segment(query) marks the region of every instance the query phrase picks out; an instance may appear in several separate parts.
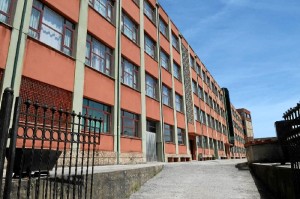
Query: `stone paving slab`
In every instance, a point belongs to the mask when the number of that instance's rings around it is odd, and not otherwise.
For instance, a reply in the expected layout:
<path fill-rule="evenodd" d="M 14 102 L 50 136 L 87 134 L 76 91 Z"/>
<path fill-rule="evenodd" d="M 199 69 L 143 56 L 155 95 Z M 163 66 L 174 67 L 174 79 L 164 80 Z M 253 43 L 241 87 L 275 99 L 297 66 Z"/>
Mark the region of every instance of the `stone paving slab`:
<path fill-rule="evenodd" d="M 172 199 L 176 198 L 191 199 L 235 199 L 240 198 L 251 199 L 262 198 L 249 170 L 238 170 L 234 165 L 247 161 L 244 159 L 236 159 L 232 160 L 217 160 L 201 162 L 174 163 L 165 165 L 163 171 L 143 185 L 140 190 L 132 195 L 130 199 Z"/>

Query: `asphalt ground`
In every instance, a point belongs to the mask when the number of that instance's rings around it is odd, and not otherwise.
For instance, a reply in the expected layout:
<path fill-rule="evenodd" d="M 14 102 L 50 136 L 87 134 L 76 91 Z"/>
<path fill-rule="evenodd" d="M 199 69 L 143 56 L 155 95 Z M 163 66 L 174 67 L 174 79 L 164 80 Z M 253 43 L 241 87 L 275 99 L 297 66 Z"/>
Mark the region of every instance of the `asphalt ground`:
<path fill-rule="evenodd" d="M 234 159 L 232 160 L 214 160 L 201 162 L 197 161 L 182 163 L 174 163 L 166 164 L 163 170 L 158 175 L 151 179 L 142 186 L 140 190 L 133 194 L 130 198 L 133 199 L 172 199 L 176 198 L 189 199 L 236 199 L 241 198 L 248 199 L 265 198 L 263 199 L 273 198 L 267 190 L 265 190 L 257 180 L 253 178 L 249 170 L 240 170 L 234 166 L 247 160 L 244 159 Z"/>

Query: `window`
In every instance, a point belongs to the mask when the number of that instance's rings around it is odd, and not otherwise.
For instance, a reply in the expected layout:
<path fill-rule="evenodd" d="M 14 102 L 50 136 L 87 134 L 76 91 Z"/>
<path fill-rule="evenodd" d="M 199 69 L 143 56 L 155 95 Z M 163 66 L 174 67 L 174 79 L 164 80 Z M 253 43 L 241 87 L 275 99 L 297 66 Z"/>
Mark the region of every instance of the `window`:
<path fill-rule="evenodd" d="M 171 93 L 171 89 L 170 89 L 164 85 L 162 87 L 163 97 L 162 95 L 163 100 L 163 104 L 170 106 L 171 106 L 172 102 L 171 104 L 171 95 L 172 97 Z"/>
<path fill-rule="evenodd" d="M 191 54 L 190 57 L 190 67 L 194 68 L 195 60 Z"/>
<path fill-rule="evenodd" d="M 205 113 L 203 110 L 200 110 L 200 120 L 202 124 L 206 124 L 206 120 Z"/>
<path fill-rule="evenodd" d="M 146 130 L 147 132 L 151 132 L 156 133 L 156 122 L 155 121 L 147 120 L 146 123 Z"/>
<path fill-rule="evenodd" d="M 172 34 L 172 46 L 177 50 L 179 50 L 179 40 L 177 36 L 173 33 Z"/>
<path fill-rule="evenodd" d="M 207 85 L 211 88 L 211 82 L 209 77 L 207 75 L 206 81 Z"/>
<path fill-rule="evenodd" d="M 212 106 L 212 99 L 209 95 L 208 102 L 208 104 L 211 108 Z"/>
<path fill-rule="evenodd" d="M 184 145 L 185 143 L 185 131 L 183 129 L 179 128 L 177 128 L 177 134 L 178 140 L 178 144 Z"/>
<path fill-rule="evenodd" d="M 206 118 L 205 116 L 206 120 L 206 125 L 209 126 L 210 126 L 210 117 L 206 112 L 205 114 Z"/>
<path fill-rule="evenodd" d="M 204 92 L 204 100 L 207 104 L 208 102 L 208 93 L 206 92 Z"/>
<path fill-rule="evenodd" d="M 208 146 L 208 138 L 204 136 L 203 137 L 203 144 L 204 148 L 206 148 L 207 150 Z"/>
<path fill-rule="evenodd" d="M 0 3 L 0 22 L 6 23 L 9 24 L 11 23 L 11 19 L 13 10 L 14 1 L 12 0 L 1 0 Z"/>
<path fill-rule="evenodd" d="M 138 75 L 138 70 L 137 66 L 134 65 L 123 58 L 122 59 L 122 83 L 123 83 L 135 89 L 137 89 Z"/>
<path fill-rule="evenodd" d="M 93 117 L 93 118 L 95 117 L 99 119 L 100 118 L 104 121 L 101 123 L 101 127 L 100 132 L 107 133 L 109 133 L 111 128 L 111 107 L 94 101 L 87 99 L 83 99 L 83 112 L 82 110 L 83 115 L 89 115 Z M 95 126 L 96 130 L 100 128 L 99 123 L 96 123 L 96 127 L 92 121 L 92 125 L 90 127 L 94 128 Z"/>
<path fill-rule="evenodd" d="M 209 138 L 210 149 L 213 149 L 213 139 L 211 138 Z"/>
<path fill-rule="evenodd" d="M 122 110 L 121 115 L 122 113 L 122 135 L 125 135 L 134 137 L 138 137 L 138 127 L 139 119 L 138 115 Z"/>
<path fill-rule="evenodd" d="M 34 38 L 39 40 L 44 43 L 54 48 L 63 52 L 68 55 L 71 55 L 73 50 L 73 40 L 75 27 L 72 23 L 61 16 L 40 2 L 36 0 L 34 0 L 31 14 L 29 30 L 29 35 Z"/>
<path fill-rule="evenodd" d="M 165 142 L 173 142 L 173 139 L 172 126 L 167 124 L 164 124 L 164 138 Z"/>
<path fill-rule="evenodd" d="M 151 6 L 149 2 L 145 0 L 144 3 L 144 13 L 151 21 L 155 23 L 155 9 L 152 5 Z"/>
<path fill-rule="evenodd" d="M 173 63 L 173 73 L 174 77 L 180 81 L 181 81 L 181 69 L 179 65 L 174 62 Z"/>
<path fill-rule="evenodd" d="M 167 23 L 165 23 L 160 17 L 159 22 L 159 29 L 162 34 L 167 38 L 168 38 L 168 27 Z"/>
<path fill-rule="evenodd" d="M 114 1 L 110 0 L 89 0 L 90 5 L 100 14 L 104 17 L 111 22 L 112 22 L 113 15 L 113 11 Z"/>
<path fill-rule="evenodd" d="M 197 84 L 193 79 L 192 81 L 192 87 L 193 93 L 197 95 Z"/>
<path fill-rule="evenodd" d="M 176 110 L 180 112 L 183 112 L 183 103 L 182 96 L 181 96 L 176 93 L 175 96 L 175 100 Z"/>
<path fill-rule="evenodd" d="M 199 76 L 200 75 L 200 71 L 201 71 L 200 67 L 198 63 L 196 63 L 196 72 Z"/>
<path fill-rule="evenodd" d="M 200 121 L 199 114 L 199 108 L 195 106 L 194 107 L 194 114 L 195 120 Z"/>
<path fill-rule="evenodd" d="M 145 52 L 150 56 L 153 58 L 155 58 L 155 51 L 156 45 L 154 41 L 148 36 L 145 34 Z"/>
<path fill-rule="evenodd" d="M 203 69 L 201 75 L 202 73 L 202 78 L 205 83 L 206 81 L 206 74 L 204 70 Z"/>
<path fill-rule="evenodd" d="M 199 98 L 203 99 L 203 90 L 199 85 L 198 87 L 198 94 Z"/>
<path fill-rule="evenodd" d="M 157 86 L 157 80 L 151 76 L 147 74 L 146 75 L 146 95 L 152 98 L 157 99 L 157 94 L 156 90 Z"/>
<path fill-rule="evenodd" d="M 169 57 L 166 53 L 161 50 L 160 53 L 160 65 L 168 71 L 169 71 Z"/>
<path fill-rule="evenodd" d="M 197 142 L 197 146 L 201 148 L 203 147 L 203 140 L 202 142 L 203 138 L 202 137 L 204 136 L 197 136 L 196 139 L 198 139 Z"/>
<path fill-rule="evenodd" d="M 91 36 L 87 34 L 86 49 L 86 56 L 85 63 L 95 69 L 101 72 L 111 76 L 112 74 L 112 50 Z"/>
<path fill-rule="evenodd" d="M 131 40 L 135 43 L 137 43 L 137 37 L 138 31 L 137 33 L 138 27 L 127 15 L 123 13 L 122 16 L 122 23 L 121 21 L 122 32 Z"/>

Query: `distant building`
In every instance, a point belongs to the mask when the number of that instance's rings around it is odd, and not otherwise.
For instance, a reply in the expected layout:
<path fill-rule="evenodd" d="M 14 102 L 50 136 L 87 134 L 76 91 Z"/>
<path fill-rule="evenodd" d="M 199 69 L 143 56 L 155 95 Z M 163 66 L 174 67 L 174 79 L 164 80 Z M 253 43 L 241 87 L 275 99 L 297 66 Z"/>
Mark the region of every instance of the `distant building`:
<path fill-rule="evenodd" d="M 227 88 L 222 88 L 223 92 L 225 96 L 225 100 L 224 98 L 225 103 L 227 119 L 227 124 L 229 133 L 230 153 L 231 158 L 244 158 L 246 155 L 246 153 L 244 145 L 245 144 L 244 135 L 242 124 L 242 119 L 236 109 L 231 102 L 229 92 Z"/>
<path fill-rule="evenodd" d="M 244 108 L 240 108 L 242 109 L 237 109 L 238 112 L 242 118 L 243 129 L 244 133 L 245 139 L 246 142 L 253 141 L 254 136 L 253 131 L 252 121 L 251 116 L 251 112 L 248 110 Z"/>

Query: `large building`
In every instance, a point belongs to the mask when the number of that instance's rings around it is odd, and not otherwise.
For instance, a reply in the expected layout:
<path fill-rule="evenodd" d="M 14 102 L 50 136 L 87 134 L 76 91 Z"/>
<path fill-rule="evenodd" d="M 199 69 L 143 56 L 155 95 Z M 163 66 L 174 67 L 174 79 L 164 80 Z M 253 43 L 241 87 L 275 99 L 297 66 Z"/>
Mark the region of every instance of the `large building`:
<path fill-rule="evenodd" d="M 2 93 L 5 87 L 13 87 L 16 96 L 53 106 L 103 118 L 101 141 L 97 154 L 98 159 L 97 164 L 136 163 L 148 161 L 180 161 L 201 160 L 217 158 L 244 158 L 243 137 L 236 129 L 233 139 L 228 121 L 224 92 L 164 10 L 156 0 L 26 0 L 22 1 L 0 0 L 0 60 Z M 240 121 L 240 117 L 236 116 L 232 121 Z M 232 105 L 232 116 L 236 112 Z M 234 127 L 239 130 L 240 123 Z"/>

